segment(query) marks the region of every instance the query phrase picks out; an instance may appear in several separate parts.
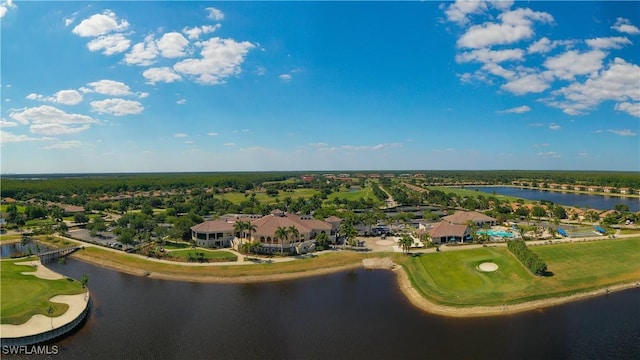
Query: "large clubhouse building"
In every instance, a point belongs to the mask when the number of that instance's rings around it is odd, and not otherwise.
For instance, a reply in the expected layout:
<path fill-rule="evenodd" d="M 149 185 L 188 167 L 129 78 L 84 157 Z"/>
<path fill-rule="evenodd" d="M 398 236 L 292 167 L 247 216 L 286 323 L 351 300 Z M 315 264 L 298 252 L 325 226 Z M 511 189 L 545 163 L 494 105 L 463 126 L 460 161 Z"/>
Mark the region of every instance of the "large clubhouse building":
<path fill-rule="evenodd" d="M 473 224 L 478 227 L 488 226 L 492 226 L 496 225 L 497 219 L 475 211 L 459 211 L 454 214 L 442 217 L 442 221 L 434 224 L 421 225 L 420 230 L 429 234 L 431 241 L 435 244 L 439 244 L 453 242 L 463 242 L 472 240 L 472 229 L 469 225 Z"/>
<path fill-rule="evenodd" d="M 243 241 L 256 242 L 260 243 L 260 252 L 266 253 L 283 252 L 293 253 L 311 245 L 319 234 L 325 233 L 331 243 L 335 241 L 340 222 L 338 218 L 333 217 L 324 221 L 274 210 L 271 214 L 265 216 L 255 215 L 230 215 L 224 216 L 220 219 L 207 221 L 191 227 L 192 239 L 199 246 L 213 248 L 232 247 L 237 249 Z M 249 222 L 254 230 L 237 233 L 235 224 L 239 221 Z M 276 235 L 279 228 L 290 229 L 297 229 L 297 234 L 289 234 L 287 238 L 281 239 Z"/>

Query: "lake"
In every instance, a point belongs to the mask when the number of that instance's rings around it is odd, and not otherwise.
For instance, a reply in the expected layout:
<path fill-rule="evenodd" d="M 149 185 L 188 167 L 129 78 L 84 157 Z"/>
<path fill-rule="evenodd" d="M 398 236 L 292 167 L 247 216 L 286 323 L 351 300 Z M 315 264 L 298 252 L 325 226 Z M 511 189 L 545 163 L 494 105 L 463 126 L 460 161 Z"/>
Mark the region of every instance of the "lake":
<path fill-rule="evenodd" d="M 400 291 L 392 272 L 381 270 L 355 270 L 326 276 L 281 282 L 252 284 L 208 284 L 168 281 L 132 276 L 71 259 L 64 265 L 56 263 L 49 265 L 53 270 L 75 278 L 88 273 L 94 308 L 86 324 L 76 332 L 56 343 L 61 354 L 50 358 L 67 359 L 385 359 L 604 359 L 637 359 L 640 349 L 640 287 L 542 310 L 501 317 L 463 319 L 435 316 L 420 311 L 411 305 Z"/>
<path fill-rule="evenodd" d="M 608 210 L 613 209 L 618 204 L 624 204 L 628 206 L 630 210 L 635 212 L 640 211 L 640 198 L 617 197 L 613 196 L 596 195 L 572 193 L 567 193 L 534 189 L 528 189 L 513 187 L 465 187 L 465 189 L 498 194 L 517 197 L 532 200 L 547 200 L 557 204 L 576 207 L 603 210 Z"/>

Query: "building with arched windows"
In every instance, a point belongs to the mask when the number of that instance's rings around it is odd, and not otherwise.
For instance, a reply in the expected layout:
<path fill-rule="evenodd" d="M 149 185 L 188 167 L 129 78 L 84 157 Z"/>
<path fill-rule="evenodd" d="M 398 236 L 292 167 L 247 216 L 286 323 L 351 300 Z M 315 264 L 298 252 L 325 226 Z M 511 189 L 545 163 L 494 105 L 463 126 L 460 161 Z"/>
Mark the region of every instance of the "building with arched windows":
<path fill-rule="evenodd" d="M 289 214 L 275 209 L 271 214 L 262 217 L 252 216 L 226 216 L 222 219 L 207 221 L 191 227 L 192 239 L 198 246 L 215 248 L 224 247 L 232 247 L 237 249 L 243 242 L 258 242 L 260 246 L 260 252 L 269 253 L 281 252 L 294 253 L 298 247 L 308 245 L 314 241 L 318 235 L 325 232 L 330 242 L 335 242 L 339 222 L 331 222 L 319 220 L 313 218 Z M 242 234 L 235 232 L 235 225 L 236 221 L 246 221 L 250 222 L 254 230 L 250 232 L 246 231 Z M 284 238 L 277 237 L 278 228 L 287 229 L 288 235 Z"/>

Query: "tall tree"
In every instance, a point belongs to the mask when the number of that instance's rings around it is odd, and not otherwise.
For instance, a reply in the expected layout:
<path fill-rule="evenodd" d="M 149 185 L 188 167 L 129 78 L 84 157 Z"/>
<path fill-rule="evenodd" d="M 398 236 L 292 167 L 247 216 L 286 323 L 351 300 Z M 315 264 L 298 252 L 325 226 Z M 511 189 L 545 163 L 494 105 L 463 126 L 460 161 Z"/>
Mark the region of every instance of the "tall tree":
<path fill-rule="evenodd" d="M 286 240 L 288 240 L 289 232 L 288 228 L 280 226 L 279 225 L 275 232 L 275 236 L 279 241 L 281 245 L 281 253 L 283 253 L 283 248 L 285 239 Z"/>

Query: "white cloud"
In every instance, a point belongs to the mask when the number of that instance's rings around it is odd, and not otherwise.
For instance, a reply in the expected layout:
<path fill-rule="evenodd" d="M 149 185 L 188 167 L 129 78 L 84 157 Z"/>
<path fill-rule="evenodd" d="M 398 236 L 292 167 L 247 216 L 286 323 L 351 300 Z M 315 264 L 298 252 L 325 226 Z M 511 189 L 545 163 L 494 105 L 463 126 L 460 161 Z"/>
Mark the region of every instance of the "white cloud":
<path fill-rule="evenodd" d="M 75 134 L 89 129 L 91 125 L 85 124 L 86 125 L 72 126 L 54 123 L 49 123 L 47 124 L 34 124 L 30 126 L 30 131 L 33 133 L 47 135 L 51 135 L 55 136 L 60 135 Z"/>
<path fill-rule="evenodd" d="M 11 0 L 5 0 L 0 3 L 0 18 L 4 17 L 9 10 L 10 9 L 14 9 L 18 7 L 13 3 L 13 1 Z"/>
<path fill-rule="evenodd" d="M 629 45 L 633 43 L 626 37 L 597 37 L 599 38 L 587 39 L 586 44 L 593 48 L 598 49 L 620 49 L 625 45 Z"/>
<path fill-rule="evenodd" d="M 188 135 L 184 133 L 178 133 L 174 134 L 174 137 L 179 138 L 184 138 L 188 137 Z"/>
<path fill-rule="evenodd" d="M 104 50 L 101 54 L 108 55 L 112 55 L 117 53 L 121 53 L 127 50 L 130 46 L 131 41 L 123 35 L 118 33 L 118 34 L 103 35 L 96 38 L 90 41 L 87 46 L 90 51 L 97 51 Z"/>
<path fill-rule="evenodd" d="M 517 95 L 522 95 L 528 93 L 539 93 L 549 88 L 550 86 L 548 81 L 542 74 L 528 74 L 515 79 L 501 86 L 502 89 L 510 92 Z"/>
<path fill-rule="evenodd" d="M 22 124 L 35 124 L 39 125 L 54 124 L 72 125 L 77 124 L 85 124 L 98 123 L 98 121 L 89 116 L 78 114 L 69 114 L 52 106 L 46 105 L 41 105 L 43 106 L 14 110 L 10 113 L 10 117 Z"/>
<path fill-rule="evenodd" d="M 136 101 L 120 99 L 116 98 L 112 98 L 99 101 L 93 101 L 89 104 L 91 104 L 92 111 L 95 111 L 99 113 L 104 113 L 111 114 L 117 116 L 121 116 L 128 115 L 137 114 L 141 113 L 144 109 L 141 103 Z"/>
<path fill-rule="evenodd" d="M 150 94 L 147 92 L 140 92 L 137 94 L 140 99 L 147 98 Z"/>
<path fill-rule="evenodd" d="M 279 78 L 284 81 L 287 82 L 291 81 L 292 77 L 290 74 L 283 74 L 279 75 Z"/>
<path fill-rule="evenodd" d="M 186 104 L 187 100 L 186 102 L 186 99 L 180 99 L 176 101 L 177 104 L 182 105 Z"/>
<path fill-rule="evenodd" d="M 114 31 L 121 31 L 127 29 L 130 24 L 125 20 L 118 22 L 116 14 L 110 10 L 106 10 L 100 14 L 95 14 L 84 20 L 72 30 L 73 33 L 82 37 L 93 37 L 105 34 Z"/>
<path fill-rule="evenodd" d="M 246 41 L 238 42 L 232 39 L 223 39 L 215 37 L 205 41 L 195 43 L 202 48 L 201 53 L 202 58 L 198 59 L 185 59 L 175 64 L 173 68 L 178 72 L 196 77 L 196 81 L 203 84 L 214 85 L 224 83 L 224 79 L 230 76 L 239 74 L 241 71 L 241 65 L 249 50 L 256 46 L 251 43 Z"/>
<path fill-rule="evenodd" d="M 131 91 L 128 85 L 118 81 L 108 80 L 106 79 L 86 84 L 92 88 L 90 91 L 93 91 L 105 95 L 116 96 L 131 95 Z"/>
<path fill-rule="evenodd" d="M 606 131 L 615 134 L 619 136 L 635 136 L 638 134 L 633 131 L 629 129 L 621 130 L 615 130 L 609 129 Z"/>
<path fill-rule="evenodd" d="M 556 152 L 550 151 L 552 152 L 540 152 L 536 154 L 539 156 L 545 158 L 558 158 L 561 156 Z"/>
<path fill-rule="evenodd" d="M 457 41 L 457 46 L 463 48 L 482 48 L 494 45 L 501 45 L 514 43 L 524 39 L 531 38 L 534 34 L 532 27 L 534 21 L 546 23 L 553 23 L 553 18 L 550 14 L 543 12 L 537 12 L 527 8 L 518 9 L 501 13 L 498 17 L 503 22 L 499 23 L 487 22 L 481 25 L 475 25 L 470 27 Z"/>
<path fill-rule="evenodd" d="M 570 45 L 574 42 L 563 40 L 555 40 L 553 41 L 545 37 L 543 37 L 530 45 L 527 49 L 528 54 L 533 54 L 538 53 L 543 54 L 547 53 L 557 47 L 563 45 Z"/>
<path fill-rule="evenodd" d="M 631 23 L 627 18 L 618 17 L 616 23 L 610 28 L 620 32 L 633 35 L 640 34 L 640 29 L 637 27 L 631 24 Z"/>
<path fill-rule="evenodd" d="M 483 63 L 493 63 L 495 64 L 506 61 L 519 60 L 523 60 L 524 56 L 524 51 L 520 49 L 491 50 L 486 48 L 482 48 L 462 53 L 456 56 L 456 62 L 468 62 L 475 61 Z"/>
<path fill-rule="evenodd" d="M 76 140 L 70 140 L 66 141 L 63 141 L 55 142 L 50 145 L 47 146 L 43 149 L 70 149 L 79 147 L 83 145 L 84 144 L 80 141 Z"/>
<path fill-rule="evenodd" d="M 633 103 L 629 102 L 622 102 L 624 103 L 619 103 L 615 105 L 615 110 L 619 111 L 623 111 L 633 116 L 640 118 L 640 102 Z"/>
<path fill-rule="evenodd" d="M 172 58 L 183 57 L 187 55 L 185 51 L 190 42 L 181 34 L 177 32 L 171 32 L 169 33 L 165 33 L 156 43 L 158 49 L 163 57 L 168 58 Z"/>
<path fill-rule="evenodd" d="M 445 11 L 446 16 L 448 21 L 457 23 L 459 25 L 466 25 L 469 21 L 469 15 L 480 13 L 486 10 L 487 6 L 485 2 L 481 1 L 470 1 L 458 0 L 451 4 Z"/>
<path fill-rule="evenodd" d="M 200 38 L 200 35 L 205 34 L 211 33 L 221 28 L 221 24 L 218 24 L 214 25 L 208 25 L 197 27 L 189 28 L 187 27 L 183 28 L 182 32 L 187 35 L 189 39 L 196 40 Z"/>
<path fill-rule="evenodd" d="M 156 43 L 152 34 L 144 38 L 144 42 L 138 43 L 134 45 L 129 53 L 125 55 L 124 61 L 128 64 L 133 65 L 148 66 L 154 63 L 154 59 L 155 60 L 159 53 Z"/>
<path fill-rule="evenodd" d="M 30 141 L 45 141 L 52 140 L 52 138 L 43 137 L 39 138 L 30 137 L 26 135 L 17 135 L 6 131 L 0 130 L 0 144 L 11 143 L 23 142 Z"/>
<path fill-rule="evenodd" d="M 374 151 L 381 150 L 387 148 L 395 148 L 402 147 L 402 143 L 380 143 L 382 144 L 372 145 L 373 146 L 365 145 L 360 146 L 350 145 L 344 145 L 340 146 L 341 149 L 349 151 Z"/>
<path fill-rule="evenodd" d="M 230 146 L 228 147 L 232 146 L 235 146 L 235 143 L 231 142 L 226 142 L 228 143 L 224 143 L 223 146 Z"/>
<path fill-rule="evenodd" d="M 6 119 L 1 119 L 0 122 L 0 127 L 4 128 L 7 127 L 14 127 L 20 125 L 16 122 L 13 122 L 5 120 Z"/>
<path fill-rule="evenodd" d="M 216 21 L 220 21 L 224 19 L 224 15 L 223 12 L 218 9 L 211 7 L 205 9 L 208 13 L 208 18 Z"/>
<path fill-rule="evenodd" d="M 557 98 L 547 99 L 544 101 L 551 106 L 560 108 L 566 113 L 573 115 L 583 114 L 586 111 L 593 108 L 604 101 L 610 100 L 622 103 L 630 101 L 640 102 L 640 66 L 629 63 L 620 58 L 615 58 L 608 68 L 595 72 L 583 83 L 575 82 L 566 87 L 557 90 L 551 93 Z M 631 110 L 630 114 L 634 115 L 633 106 L 625 105 L 618 105 L 617 110 L 627 111 L 626 109 Z"/>
<path fill-rule="evenodd" d="M 59 90 L 55 96 L 56 102 L 61 104 L 68 105 L 76 105 L 82 102 L 83 98 L 81 94 L 76 90 Z"/>
<path fill-rule="evenodd" d="M 582 53 L 574 50 L 570 50 L 558 56 L 549 58 L 544 62 L 544 66 L 552 72 L 552 74 L 558 78 L 566 80 L 573 80 L 576 75 L 586 75 L 598 70 L 602 67 L 602 62 L 607 54 L 600 50 L 594 50 Z"/>
<path fill-rule="evenodd" d="M 561 126 L 557 124 L 553 123 L 552 123 L 550 124 L 549 125 L 549 129 L 553 130 L 557 130 L 561 129 Z"/>
<path fill-rule="evenodd" d="M 524 113 L 531 111 L 531 109 L 530 107 L 526 105 L 521 105 L 523 106 L 520 106 L 504 110 L 500 111 L 497 112 L 502 113 L 515 113 L 519 114 Z"/>
<path fill-rule="evenodd" d="M 209 132 L 208 131 L 207 136 L 217 136 L 220 135 L 216 132 Z"/>
<path fill-rule="evenodd" d="M 143 76 L 147 79 L 149 84 L 154 84 L 158 82 L 164 82 L 169 83 L 182 80 L 182 77 L 178 74 L 174 72 L 171 68 L 167 67 L 162 67 L 160 68 L 152 68 L 148 69 L 143 72 Z"/>
<path fill-rule="evenodd" d="M 75 17 L 71 17 L 69 18 L 65 18 L 64 20 L 65 26 L 69 26 L 74 23 L 75 19 Z"/>

